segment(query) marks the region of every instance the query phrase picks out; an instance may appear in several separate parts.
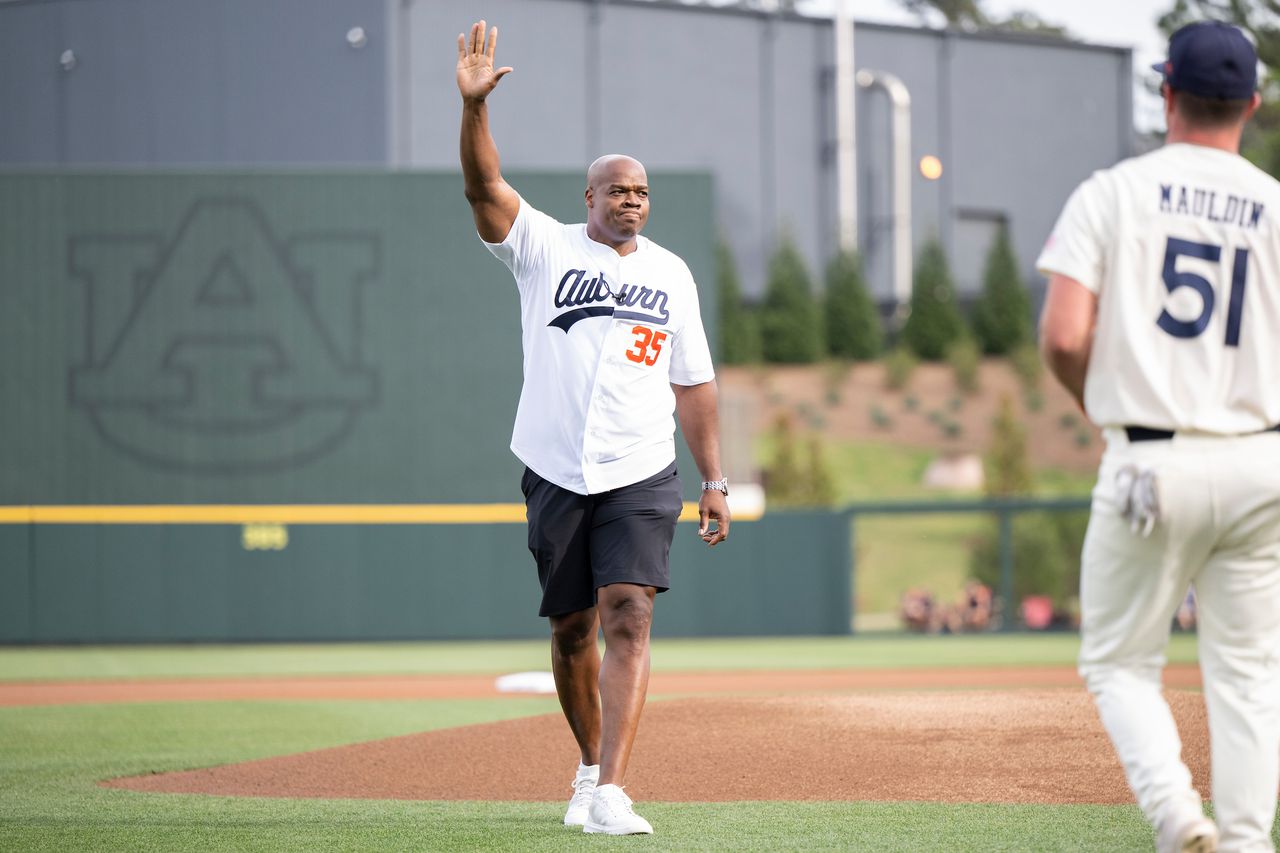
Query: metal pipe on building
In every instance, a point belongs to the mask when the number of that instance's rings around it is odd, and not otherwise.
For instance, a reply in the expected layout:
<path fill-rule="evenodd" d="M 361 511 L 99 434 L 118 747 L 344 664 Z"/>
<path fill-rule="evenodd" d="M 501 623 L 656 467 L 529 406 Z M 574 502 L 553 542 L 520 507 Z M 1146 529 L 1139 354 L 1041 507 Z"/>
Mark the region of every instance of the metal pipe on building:
<path fill-rule="evenodd" d="M 911 197 L 911 104 L 910 93 L 902 80 L 889 72 L 861 70 L 856 75 L 857 84 L 864 89 L 878 86 L 886 91 L 892 106 L 892 140 L 893 208 L 892 221 L 893 243 L 893 294 L 895 301 L 895 319 L 900 322 L 906 320 L 912 291 L 913 259 L 912 248 Z"/>
<path fill-rule="evenodd" d="M 834 24 L 834 40 L 836 71 L 836 130 L 838 209 L 838 244 L 841 250 L 852 252 L 858 250 L 856 119 L 854 39 L 855 25 L 851 12 L 851 0 L 837 0 Z"/>

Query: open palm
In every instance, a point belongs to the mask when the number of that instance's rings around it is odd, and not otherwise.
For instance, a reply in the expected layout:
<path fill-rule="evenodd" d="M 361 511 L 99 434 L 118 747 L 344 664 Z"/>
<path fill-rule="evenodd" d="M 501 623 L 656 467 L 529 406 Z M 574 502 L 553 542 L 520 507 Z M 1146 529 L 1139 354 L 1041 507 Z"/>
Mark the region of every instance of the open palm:
<path fill-rule="evenodd" d="M 492 91 L 503 76 L 512 71 L 511 67 L 494 68 L 494 56 L 497 38 L 497 26 L 489 30 L 486 44 L 486 22 L 482 20 L 472 25 L 469 37 L 459 33 L 458 44 L 457 83 L 463 99 L 483 99 Z"/>

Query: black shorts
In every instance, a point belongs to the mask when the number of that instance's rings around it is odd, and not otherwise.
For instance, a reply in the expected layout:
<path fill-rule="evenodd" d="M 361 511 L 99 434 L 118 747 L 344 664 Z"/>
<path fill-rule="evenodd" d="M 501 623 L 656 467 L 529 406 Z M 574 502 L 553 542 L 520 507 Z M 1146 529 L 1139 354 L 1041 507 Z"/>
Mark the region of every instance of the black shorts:
<path fill-rule="evenodd" d="M 681 486 L 674 462 L 663 471 L 640 482 L 594 495 L 580 495 L 553 484 L 526 467 L 521 484 L 527 507 L 529 548 L 536 562 L 543 595 L 539 615 L 544 617 L 568 614 L 595 606 L 597 588 L 618 582 L 655 587 L 659 593 L 669 588 L 669 550 L 683 503 Z"/>

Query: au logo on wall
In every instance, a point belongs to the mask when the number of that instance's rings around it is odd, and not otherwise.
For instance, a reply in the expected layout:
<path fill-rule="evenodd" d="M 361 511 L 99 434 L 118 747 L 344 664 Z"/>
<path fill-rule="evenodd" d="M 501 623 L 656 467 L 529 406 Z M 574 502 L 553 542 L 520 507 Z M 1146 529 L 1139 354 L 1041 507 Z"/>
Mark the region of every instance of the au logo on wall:
<path fill-rule="evenodd" d="M 377 403 L 378 375 L 361 352 L 363 291 L 379 273 L 379 243 L 375 234 L 350 231 L 280 234 L 253 200 L 208 198 L 195 201 L 169 234 L 90 233 L 73 236 L 69 243 L 70 273 L 83 285 L 87 309 L 83 361 L 70 368 L 70 404 L 85 411 L 103 440 L 137 460 L 161 468 L 209 473 L 233 473 L 287 468 L 316 459 L 341 444 L 363 412 Z"/>

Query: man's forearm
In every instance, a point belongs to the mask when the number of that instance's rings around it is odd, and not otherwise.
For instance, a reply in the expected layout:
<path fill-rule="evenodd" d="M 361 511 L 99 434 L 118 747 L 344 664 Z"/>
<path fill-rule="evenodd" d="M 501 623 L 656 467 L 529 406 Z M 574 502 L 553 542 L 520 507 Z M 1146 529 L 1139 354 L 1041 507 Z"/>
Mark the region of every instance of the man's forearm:
<path fill-rule="evenodd" d="M 502 181 L 498 149 L 489 129 L 487 102 L 483 99 L 464 98 L 462 115 L 460 139 L 460 160 L 463 173 L 466 197 L 472 202 L 485 200 L 489 194 L 486 190 L 490 186 Z"/>
<path fill-rule="evenodd" d="M 1077 281 L 1061 273 L 1052 273 L 1050 278 L 1039 329 L 1040 350 L 1046 365 L 1084 411 L 1084 393 L 1097 313 L 1097 295 Z"/>
<path fill-rule="evenodd" d="M 687 444 L 704 480 L 718 480 L 723 478 L 720 456 L 720 441 L 718 413 L 717 387 L 715 380 L 695 386 L 675 386 L 677 415 Z"/>
<path fill-rule="evenodd" d="M 1063 350 L 1046 347 L 1043 350 L 1043 357 L 1050 371 L 1072 396 L 1080 407 L 1084 410 L 1084 392 L 1090 354 L 1089 349 L 1077 350 Z"/>

